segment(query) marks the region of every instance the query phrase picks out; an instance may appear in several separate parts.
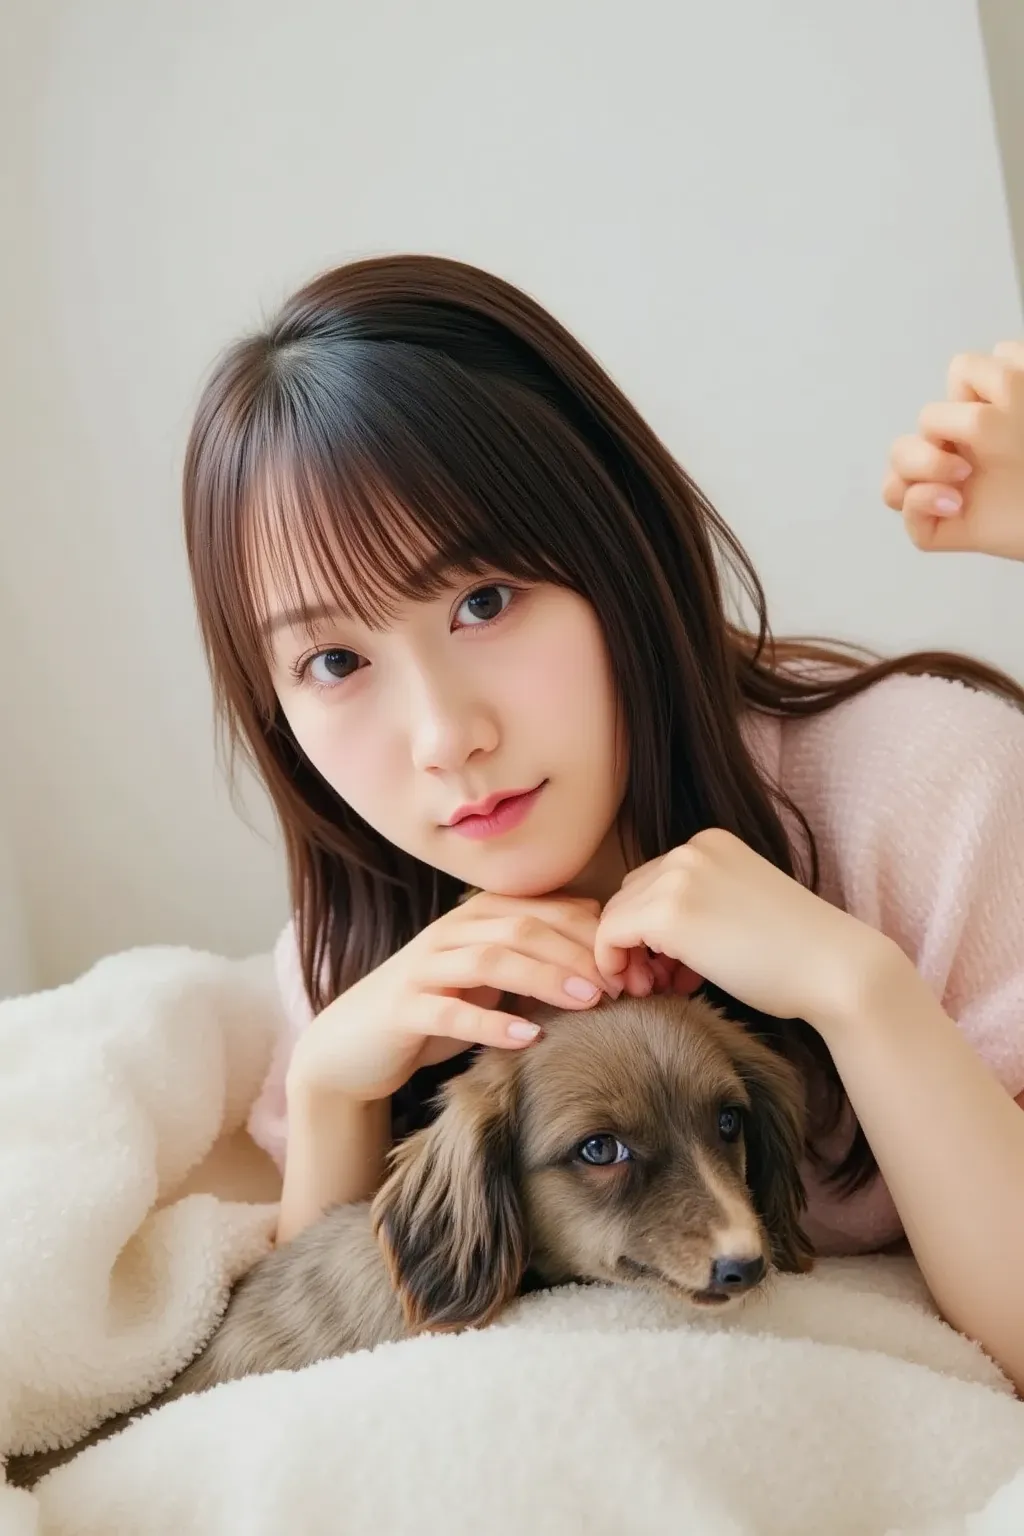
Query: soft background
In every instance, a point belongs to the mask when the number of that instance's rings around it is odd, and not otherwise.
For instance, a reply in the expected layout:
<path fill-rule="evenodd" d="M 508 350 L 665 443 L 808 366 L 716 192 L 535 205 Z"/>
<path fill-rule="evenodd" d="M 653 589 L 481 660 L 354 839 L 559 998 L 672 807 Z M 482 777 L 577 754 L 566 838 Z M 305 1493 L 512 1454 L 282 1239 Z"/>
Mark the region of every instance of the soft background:
<path fill-rule="evenodd" d="M 66 980 L 101 954 L 141 942 L 187 942 L 237 954 L 268 945 L 286 909 L 282 862 L 258 792 L 247 793 L 251 826 L 233 811 L 214 760 L 208 686 L 195 634 L 179 526 L 178 481 L 183 443 L 201 379 L 219 347 L 321 267 L 358 255 L 413 248 L 473 259 L 529 289 L 587 342 L 732 520 L 763 572 L 778 629 L 824 630 L 888 647 L 962 646 L 1024 674 L 1024 571 L 967 557 L 920 558 L 877 494 L 888 443 L 942 387 L 947 357 L 1024 331 L 1011 229 L 1024 229 L 1021 6 L 1011 0 L 978 9 L 965 0 L 518 0 L 372 0 L 7 0 L 0 77 L 4 284 L 0 466 L 0 993 Z"/>

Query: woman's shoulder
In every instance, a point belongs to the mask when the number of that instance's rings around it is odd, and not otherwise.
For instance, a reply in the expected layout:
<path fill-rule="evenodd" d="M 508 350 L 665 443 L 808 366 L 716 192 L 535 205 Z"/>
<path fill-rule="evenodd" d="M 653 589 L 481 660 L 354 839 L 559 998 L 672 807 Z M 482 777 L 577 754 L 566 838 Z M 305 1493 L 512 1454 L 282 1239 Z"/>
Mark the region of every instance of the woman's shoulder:
<path fill-rule="evenodd" d="M 779 736 L 779 773 L 787 792 L 811 791 L 822 784 L 856 797 L 858 791 L 886 805 L 915 799 L 930 807 L 954 785 L 964 793 L 1001 784 L 1024 791 L 1024 710 L 992 693 L 944 677 L 892 675 L 817 716 L 781 721 Z M 969 771 L 972 784 L 960 782 Z"/>
<path fill-rule="evenodd" d="M 997 696 L 944 677 L 895 675 L 882 680 L 818 716 L 783 721 L 777 730 L 776 783 L 807 819 L 819 847 L 824 875 L 838 881 L 845 896 L 867 900 L 867 888 L 888 884 L 915 900 L 921 883 L 967 875 L 1001 848 L 1024 858 L 1024 710 Z"/>
<path fill-rule="evenodd" d="M 1024 711 L 993 695 L 944 678 L 894 676 L 816 718 L 782 723 L 778 783 L 807 819 L 819 854 L 821 894 L 896 940 L 1013 1095 L 1024 1089 L 1024 957 L 1020 938 L 1024 921 Z"/>
<path fill-rule="evenodd" d="M 883 679 L 829 709 L 813 716 L 782 718 L 750 714 L 744 722 L 744 735 L 767 780 L 798 807 L 827 856 L 830 846 L 853 855 L 880 836 L 888 836 L 913 857 L 918 843 L 959 822 L 961 834 L 984 816 L 1012 825 L 1016 838 L 1024 837 L 1024 710 L 993 694 L 944 677 L 896 675 Z"/>

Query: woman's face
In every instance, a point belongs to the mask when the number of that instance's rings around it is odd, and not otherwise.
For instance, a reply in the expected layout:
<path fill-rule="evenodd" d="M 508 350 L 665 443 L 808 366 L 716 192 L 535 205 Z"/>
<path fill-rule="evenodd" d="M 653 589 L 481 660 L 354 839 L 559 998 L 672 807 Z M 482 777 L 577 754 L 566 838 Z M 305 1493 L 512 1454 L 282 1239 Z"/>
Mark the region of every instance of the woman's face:
<path fill-rule="evenodd" d="M 389 842 L 467 884 L 500 894 L 529 897 L 567 889 L 606 900 L 625 873 L 615 825 L 625 789 L 627 767 L 608 652 L 595 612 L 583 598 L 559 586 L 518 582 L 495 575 L 457 578 L 439 597 L 402 605 L 386 629 L 371 628 L 339 610 L 322 607 L 312 595 L 300 613 L 271 588 L 269 605 L 272 678 L 282 709 L 303 753 L 342 800 Z"/>

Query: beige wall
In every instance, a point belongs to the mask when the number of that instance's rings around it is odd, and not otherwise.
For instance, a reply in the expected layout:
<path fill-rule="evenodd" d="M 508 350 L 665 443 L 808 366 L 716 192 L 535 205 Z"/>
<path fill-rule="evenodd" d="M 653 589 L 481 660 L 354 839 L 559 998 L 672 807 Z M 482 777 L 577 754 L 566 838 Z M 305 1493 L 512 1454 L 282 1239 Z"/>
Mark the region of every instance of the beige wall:
<path fill-rule="evenodd" d="M 33 958 L 28 946 L 20 873 L 15 862 L 14 849 L 9 826 L 0 822 L 0 998 L 28 990 L 34 981 Z"/>
<path fill-rule="evenodd" d="M 0 134 L 12 238 L 4 241 L 6 321 L 0 452 L 0 669 L 7 790 L 0 833 L 18 883 L 36 981 L 62 980 L 104 952 L 140 942 L 188 942 L 234 953 L 268 944 L 286 909 L 279 855 L 232 813 L 213 761 L 207 684 L 195 636 L 180 537 L 177 487 L 183 441 L 201 376 L 219 346 L 317 268 L 360 253 L 409 248 L 447 252 L 486 264 L 533 290 L 592 346 L 721 505 L 760 563 L 780 628 L 823 629 L 893 647 L 924 643 L 966 646 L 1024 672 L 1020 572 L 968 559 L 921 561 L 877 498 L 885 447 L 941 385 L 947 356 L 1023 329 L 976 13 L 961 0 L 861 0 L 855 7 L 761 0 L 525 0 L 501 9 L 468 0 L 290 0 L 90 0 L 7 0 Z"/>
<path fill-rule="evenodd" d="M 1015 248 L 1020 286 L 1024 294 L 1024 0 L 980 0 L 979 9 L 1006 193 Z"/>

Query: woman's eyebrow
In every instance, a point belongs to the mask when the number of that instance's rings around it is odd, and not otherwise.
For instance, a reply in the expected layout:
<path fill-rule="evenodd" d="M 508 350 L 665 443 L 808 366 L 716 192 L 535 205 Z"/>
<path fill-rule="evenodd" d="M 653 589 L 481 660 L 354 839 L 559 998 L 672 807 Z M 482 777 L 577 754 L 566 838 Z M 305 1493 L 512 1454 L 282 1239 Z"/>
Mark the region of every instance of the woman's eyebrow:
<path fill-rule="evenodd" d="M 261 628 L 264 635 L 270 637 L 281 631 L 309 628 L 319 623 L 337 620 L 346 621 L 351 617 L 346 610 L 335 604 L 319 604 L 311 606 L 300 606 L 288 608 L 269 616 L 263 622 Z"/>

